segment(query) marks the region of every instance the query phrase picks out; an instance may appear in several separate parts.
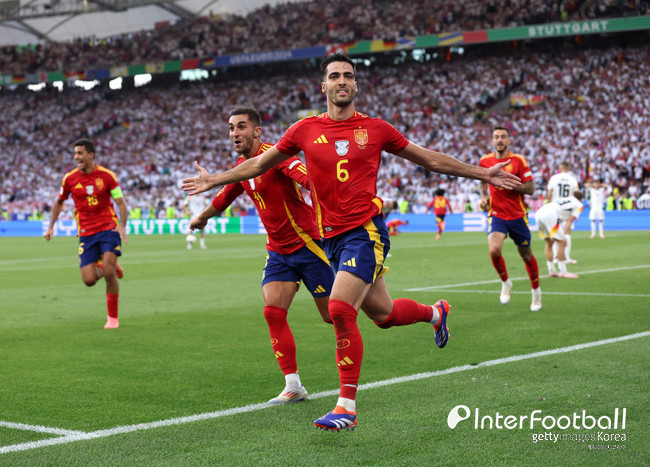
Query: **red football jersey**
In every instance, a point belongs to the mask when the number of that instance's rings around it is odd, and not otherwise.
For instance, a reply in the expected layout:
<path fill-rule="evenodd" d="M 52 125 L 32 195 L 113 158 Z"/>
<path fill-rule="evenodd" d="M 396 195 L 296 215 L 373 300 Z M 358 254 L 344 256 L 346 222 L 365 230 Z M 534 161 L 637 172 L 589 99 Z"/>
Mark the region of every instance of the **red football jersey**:
<path fill-rule="evenodd" d="M 451 212 L 450 205 L 450 201 L 444 196 L 435 196 L 430 202 L 426 204 L 428 210 L 432 208 L 435 215 L 445 215 L 448 210 Z"/>
<path fill-rule="evenodd" d="M 504 220 L 512 220 L 521 218 L 526 215 L 527 211 L 524 194 L 490 185 L 489 186 L 490 199 L 489 214 Z M 510 163 L 502 169 L 519 177 L 522 183 L 532 180 L 532 173 L 524 157 L 520 155 L 509 152 L 506 158 L 502 159 L 497 159 L 496 154 L 492 153 L 483 156 L 479 162 L 479 166 L 489 168 L 510 158 Z"/>
<path fill-rule="evenodd" d="M 329 238 L 364 224 L 367 220 L 381 213 L 383 208 L 383 200 L 377 196 L 377 178 L 382 151 L 399 154 L 409 143 L 400 132 L 391 125 L 383 120 L 356 112 L 351 118 L 343 121 L 332 120 L 326 113 L 300 120 L 289 128 L 276 146 L 279 151 L 288 155 L 294 155 L 303 150 L 309 177 L 312 187 L 312 198 L 316 212 L 319 229 L 322 237 Z"/>
<path fill-rule="evenodd" d="M 77 221 L 79 236 L 86 236 L 116 228 L 118 224 L 118 217 L 114 208 L 111 193 L 113 189 L 119 188 L 119 184 L 113 172 L 96 164 L 95 169 L 89 174 L 85 174 L 78 169 L 74 169 L 65 175 L 58 195 L 61 200 L 66 200 L 71 194 L 75 207 L 75 216 Z"/>
<path fill-rule="evenodd" d="M 312 208 L 303 199 L 299 185 L 309 188 L 305 165 L 297 157 L 292 157 L 272 168 L 262 175 L 252 179 L 227 185 L 213 198 L 212 205 L 217 211 L 221 212 L 226 208 L 240 195 L 245 191 L 254 202 L 261 220 L 267 231 L 267 249 L 282 254 L 289 254 L 299 249 L 312 239 L 320 239 Z M 263 142 L 256 155 L 257 156 L 273 146 Z M 243 163 L 246 159 L 241 155 L 235 165 Z"/>

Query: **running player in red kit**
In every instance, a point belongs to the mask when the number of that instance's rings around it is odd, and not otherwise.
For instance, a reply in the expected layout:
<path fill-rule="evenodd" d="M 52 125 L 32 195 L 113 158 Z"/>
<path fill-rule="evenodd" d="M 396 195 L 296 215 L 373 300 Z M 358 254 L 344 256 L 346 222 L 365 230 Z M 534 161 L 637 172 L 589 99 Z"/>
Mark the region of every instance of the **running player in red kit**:
<path fill-rule="evenodd" d="M 308 394 L 299 377 L 296 355 L 296 344 L 287 319 L 288 310 L 302 280 L 312 295 L 323 320 L 331 323 L 328 311 L 328 301 L 334 279 L 334 273 L 322 247 L 312 208 L 304 200 L 298 185 L 309 186 L 305 165 L 299 159 L 292 157 L 263 174 L 252 179 L 227 185 L 215 197 L 202 213 L 191 220 L 190 229 L 201 229 L 205 227 L 209 219 L 220 214 L 240 195 L 245 192 L 255 204 L 258 214 L 267 231 L 267 255 L 262 284 L 264 303 L 264 315 L 268 325 L 273 350 L 285 378 L 285 387 L 279 395 L 268 402 L 275 404 L 282 404 L 307 400 Z M 273 146 L 261 141 L 261 116 L 255 108 L 242 106 L 230 111 L 229 134 L 235 150 L 239 155 L 236 166 L 261 154 Z"/>
<path fill-rule="evenodd" d="M 74 142 L 74 159 L 78 167 L 65 175 L 57 198 L 53 206 L 50 222 L 44 237 L 49 241 L 54 235 L 54 227 L 65 200 L 72 194 L 78 228 L 79 242 L 80 269 L 83 282 L 88 286 L 93 286 L 100 278 L 104 278 L 106 285 L 107 312 L 108 316 L 105 329 L 119 328 L 118 314 L 119 286 L 117 279 L 123 277 L 123 271 L 116 258 L 121 255 L 121 240 L 127 243 L 126 226 L 128 211 L 121 189 L 114 173 L 94 162 L 95 148 L 93 141 L 81 139 Z M 113 206 L 113 199 L 117 205 L 119 210 L 119 220 Z"/>
<path fill-rule="evenodd" d="M 507 272 L 505 261 L 502 255 L 502 249 L 505 238 L 509 235 L 517 246 L 520 255 L 524 262 L 531 283 L 532 293 L 531 311 L 539 311 L 542 307 L 542 296 L 539 281 L 538 263 L 531 249 L 531 235 L 528 223 L 527 210 L 524 194 L 532 195 L 534 191 L 531 171 L 524 157 L 509 151 L 510 133 L 506 127 L 495 127 L 492 138 L 495 148 L 495 152 L 483 156 L 478 164 L 482 167 L 489 168 L 504 161 L 509 161 L 504 170 L 516 175 L 522 180 L 522 186 L 509 190 L 504 190 L 490 185 L 488 198 L 488 184 L 482 180 L 480 185 L 481 197 L 481 209 L 485 210 L 489 208 L 488 217 L 488 239 L 490 256 L 493 264 L 502 281 L 500 300 L 504 305 L 509 303 L 512 284 Z"/>
<path fill-rule="evenodd" d="M 445 189 L 440 188 L 435 191 L 435 197 L 426 205 L 427 211 L 433 209 L 436 220 L 438 231 L 436 236 L 436 240 L 439 240 L 445 227 L 445 217 L 448 210 L 451 215 L 452 211 L 449 199 L 445 197 Z"/>
<path fill-rule="evenodd" d="M 340 381 L 340 395 L 334 410 L 313 422 L 318 427 L 329 430 L 353 429 L 357 425 L 356 396 L 363 354 L 363 341 L 356 321 L 359 308 L 382 329 L 421 322 L 433 324 L 436 345 L 441 348 L 447 344 L 449 335 L 446 322 L 450 306 L 444 299 L 432 305 L 424 305 L 409 299 L 391 299 L 384 277 L 387 269 L 383 264 L 390 248 L 389 236 L 382 213 L 383 201 L 377 195 L 376 183 L 382 150 L 397 155 L 435 172 L 480 179 L 507 188 L 519 186 L 519 178 L 500 170 L 506 163 L 487 169 L 465 164 L 447 155 L 429 150 L 410 142 L 390 124 L 378 118 L 371 118 L 354 110 L 354 99 L 358 91 L 354 62 L 344 54 L 337 53 L 327 57 L 321 64 L 322 91 L 327 96 L 327 112 L 298 122 L 291 126 L 276 145 L 261 155 L 223 173 L 212 175 L 195 163 L 199 173 L 197 177 L 184 180 L 183 188 L 192 194 L 204 191 L 212 187 L 257 176 L 302 150 L 305 157 L 319 227 L 326 253 L 337 273 L 328 307 L 336 332 L 336 357 Z"/>

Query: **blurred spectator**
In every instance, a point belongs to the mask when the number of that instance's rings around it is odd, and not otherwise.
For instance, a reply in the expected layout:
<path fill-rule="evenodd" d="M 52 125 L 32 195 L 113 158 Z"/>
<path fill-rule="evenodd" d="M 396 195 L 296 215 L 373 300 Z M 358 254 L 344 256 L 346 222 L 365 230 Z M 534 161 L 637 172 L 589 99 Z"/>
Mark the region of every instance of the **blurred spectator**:
<path fill-rule="evenodd" d="M 485 146 L 493 126 L 507 122 L 518 149 L 530 162 L 538 192 L 527 200 L 534 209 L 544 194 L 546 183 L 563 159 L 571 162 L 580 184 L 597 175 L 610 187 L 609 192 L 625 191 L 636 197 L 650 187 L 650 50 L 645 43 L 635 46 L 600 48 L 560 48 L 546 52 L 468 52 L 451 60 L 411 61 L 399 55 L 380 55 L 376 59 L 395 64 L 367 68 L 360 64 L 357 71 L 363 86 L 357 101 L 360 111 L 390 121 L 412 141 L 474 164 L 490 149 Z M 217 81 L 160 85 L 112 91 L 105 86 L 88 91 L 65 87 L 62 93 L 52 88 L 36 93 L 24 89 L 0 92 L 0 179 L 0 205 L 11 215 L 31 216 L 35 208 L 44 213 L 57 192 L 59 175 L 74 167 L 69 144 L 79 137 L 92 136 L 102 155 L 101 163 L 113 167 L 133 205 L 140 206 L 145 217 L 163 216 L 170 205 L 178 211 L 184 197 L 178 181 L 193 173 L 192 162 L 196 159 L 210 171 L 232 167 L 237 155 L 231 153 L 226 122 L 231 108 L 239 104 L 254 105 L 264 113 L 263 137 L 277 140 L 289 124 L 298 119 L 298 111 L 314 112 L 323 107 L 322 91 L 313 78 L 317 71 L 307 65 L 297 73 L 295 64 L 286 64 L 252 71 L 241 67 L 220 74 Z M 478 182 L 430 173 L 385 153 L 379 176 L 379 195 L 405 204 L 409 212 L 422 213 L 438 187 L 447 191 L 453 211 L 478 210 Z M 541 97 L 535 103 L 517 107 L 508 105 L 508 96 L 514 92 Z M 233 212 L 248 211 L 252 205 L 237 206 Z"/>
<path fill-rule="evenodd" d="M 198 58 L 346 43 L 356 41 L 380 39 L 394 41 L 402 37 L 481 29 L 493 29 L 543 23 L 645 14 L 649 8 L 650 0 L 639 0 L 632 2 L 596 0 L 567 0 L 552 2 L 477 0 L 434 1 L 426 0 L 362 0 L 343 2 L 334 2 L 327 0 L 314 0 L 263 6 L 244 17 L 236 15 L 212 15 L 179 21 L 150 30 L 118 35 L 106 38 L 86 37 L 63 43 L 41 43 L 32 48 L 15 46 L 0 47 L 0 68 L 2 74 L 23 75 L 28 73 L 61 71 L 69 72 L 191 58 Z"/>

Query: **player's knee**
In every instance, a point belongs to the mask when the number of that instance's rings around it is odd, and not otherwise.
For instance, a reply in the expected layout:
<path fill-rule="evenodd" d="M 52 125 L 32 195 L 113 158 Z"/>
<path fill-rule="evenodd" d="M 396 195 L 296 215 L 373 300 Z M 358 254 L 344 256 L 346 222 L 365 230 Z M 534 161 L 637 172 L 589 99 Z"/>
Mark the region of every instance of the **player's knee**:
<path fill-rule="evenodd" d="M 344 301 L 338 300 L 334 300 L 330 299 L 328 306 L 328 309 L 331 320 L 335 323 L 341 323 L 349 319 L 356 320 L 357 315 L 358 313 L 353 306 Z"/>
<path fill-rule="evenodd" d="M 97 281 L 97 279 L 91 278 L 82 278 L 82 279 L 84 283 L 87 287 L 91 287 L 95 285 Z"/>
<path fill-rule="evenodd" d="M 286 321 L 287 311 L 281 308 L 268 305 L 264 307 L 264 316 L 266 320 L 269 325 L 276 324 L 280 324 Z"/>

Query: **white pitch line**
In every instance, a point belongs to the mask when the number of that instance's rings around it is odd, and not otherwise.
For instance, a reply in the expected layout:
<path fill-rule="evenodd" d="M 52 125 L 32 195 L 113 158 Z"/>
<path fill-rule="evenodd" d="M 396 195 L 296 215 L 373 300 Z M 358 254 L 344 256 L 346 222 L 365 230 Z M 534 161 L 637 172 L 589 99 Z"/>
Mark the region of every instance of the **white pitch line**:
<path fill-rule="evenodd" d="M 617 293 L 602 293 L 580 292 L 566 292 L 548 291 L 544 290 L 542 295 L 552 295 L 575 296 L 590 296 L 613 297 L 629 297 L 650 298 L 650 294 L 639 294 Z M 499 291 L 491 290 L 479 290 L 457 289 L 449 289 L 445 288 L 443 293 L 466 293 L 489 294 L 499 293 Z M 515 294 L 530 295 L 531 291 L 511 291 L 511 294 Z"/>
<path fill-rule="evenodd" d="M 438 285 L 425 287 L 404 289 L 404 291 L 411 292 L 431 291 L 439 289 L 443 289 L 453 287 L 462 287 L 467 286 L 500 283 L 502 280 L 496 279 L 494 280 L 490 280 L 470 282 L 442 285 Z M 638 266 L 633 266 L 614 268 L 586 271 L 579 271 L 580 275 L 592 274 L 621 271 L 628 270 L 649 268 L 650 265 L 636 265 Z M 510 278 L 512 281 L 529 280 L 529 276 L 522 276 L 524 277 Z"/>
<path fill-rule="evenodd" d="M 65 436 L 72 435 L 82 434 L 86 432 L 81 431 L 61 429 L 57 428 L 47 427 L 39 425 L 31 425 L 4 421 L 0 421 L 0 427 L 4 427 L 9 428 L 22 430 L 53 434 Z"/>
<path fill-rule="evenodd" d="M 0 454 L 27 450 L 56 445 L 67 444 L 73 442 L 102 438 L 127 433 L 218 418 L 266 409 L 275 406 L 268 403 L 259 403 L 241 407 L 153 422 L 122 426 L 109 429 L 85 433 L 72 434 L 61 437 L 0 447 Z M 475 365 L 463 365 L 433 372 L 420 373 L 412 375 L 384 380 L 360 385 L 358 390 L 364 390 L 451 374 L 465 371 L 535 358 L 564 353 L 650 336 L 650 330 L 639 333 L 560 348 L 481 362 Z M 316 399 L 339 395 L 339 389 L 310 394 L 310 399 Z"/>

